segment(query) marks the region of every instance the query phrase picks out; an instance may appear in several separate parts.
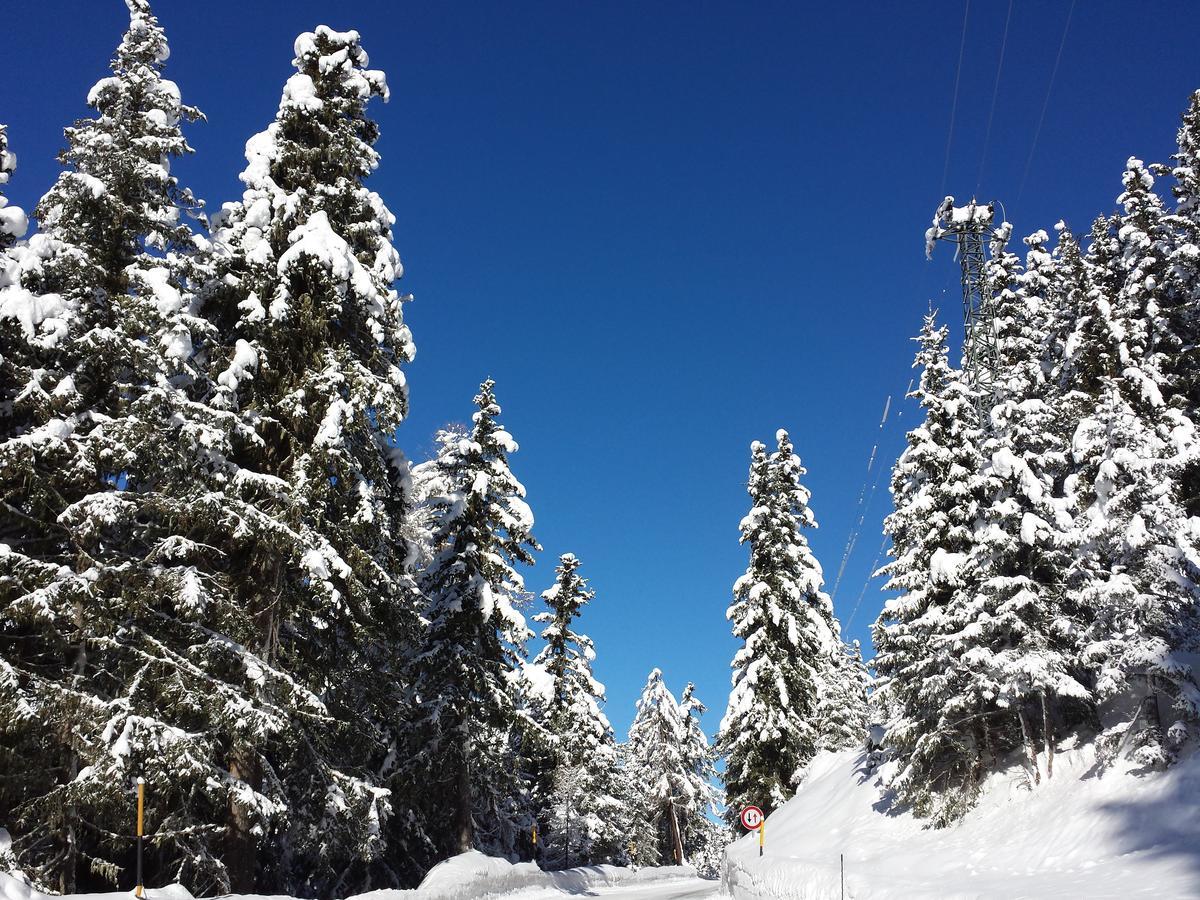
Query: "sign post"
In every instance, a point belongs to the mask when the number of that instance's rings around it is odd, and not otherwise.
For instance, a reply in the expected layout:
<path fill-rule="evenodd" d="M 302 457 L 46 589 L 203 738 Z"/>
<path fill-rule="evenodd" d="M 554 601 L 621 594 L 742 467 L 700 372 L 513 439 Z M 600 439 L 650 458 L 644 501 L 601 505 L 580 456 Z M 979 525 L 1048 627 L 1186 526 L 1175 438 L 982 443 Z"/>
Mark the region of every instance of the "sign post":
<path fill-rule="evenodd" d="M 754 805 L 746 806 L 741 812 L 740 817 L 741 824 L 748 832 L 759 831 L 759 855 L 762 856 L 764 852 L 765 834 L 765 815 L 761 809 Z"/>
<path fill-rule="evenodd" d="M 143 878 L 144 813 L 145 781 L 140 776 L 137 781 L 137 846 L 136 867 L 137 883 L 135 894 L 137 898 L 145 897 Z"/>

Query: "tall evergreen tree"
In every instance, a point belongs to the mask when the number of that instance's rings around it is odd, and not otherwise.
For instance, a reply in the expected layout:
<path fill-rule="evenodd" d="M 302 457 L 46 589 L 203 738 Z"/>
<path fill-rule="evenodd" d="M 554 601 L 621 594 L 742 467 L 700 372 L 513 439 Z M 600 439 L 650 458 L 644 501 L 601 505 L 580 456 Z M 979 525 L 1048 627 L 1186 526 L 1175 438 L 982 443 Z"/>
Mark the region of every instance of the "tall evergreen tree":
<path fill-rule="evenodd" d="M 1091 696 L 1083 683 L 1071 641 L 1080 621 L 1074 601 L 1064 590 L 1063 574 L 1070 569 L 1069 535 L 1072 519 L 1060 489 L 1067 470 L 1066 434 L 1062 428 L 1062 415 L 1047 379 L 1046 348 L 1052 345 L 1050 308 L 1045 289 L 1055 276 L 1055 261 L 1043 247 L 1049 238 L 1042 230 L 1027 238 L 1029 266 L 1023 273 L 1017 257 L 1006 249 L 1012 226 L 1002 224 L 993 239 L 988 270 L 997 335 L 996 390 L 984 430 L 981 505 L 973 545 L 965 562 L 973 589 L 957 592 L 950 606 L 950 618 L 967 623 L 962 650 L 970 675 L 964 690 L 972 696 L 981 718 L 964 727 L 981 733 L 984 749 L 991 755 L 981 763 L 993 767 L 998 754 L 1022 745 L 1033 781 L 1041 780 L 1038 746 L 1045 746 L 1047 775 L 1052 771 L 1055 729 L 1062 705 L 1073 703 L 1072 722 L 1091 717 Z"/>
<path fill-rule="evenodd" d="M 378 127 L 365 113 L 371 99 L 388 97 L 385 75 L 371 68 L 359 34 L 320 27 L 296 38 L 293 74 L 286 83 L 274 122 L 247 142 L 243 195 L 214 218 L 214 274 L 204 306 L 223 337 L 207 354 L 217 384 L 211 402 L 244 423 L 231 452 L 240 472 L 232 488 L 247 509 L 224 557 L 230 571 L 238 571 L 237 598 L 252 624 L 244 642 L 265 662 L 290 674 L 298 696 L 320 697 L 318 709 L 292 702 L 269 734 L 242 734 L 227 747 L 230 771 L 253 792 L 271 786 L 285 813 L 273 827 L 288 850 L 255 876 L 255 857 L 263 825 L 252 809 L 230 808 L 230 856 L 238 862 L 237 885 L 252 885 L 256 876 L 317 893 L 413 877 L 410 860 L 421 854 L 418 824 L 407 814 L 389 818 L 396 760 L 407 735 L 398 714 L 405 686 L 401 672 L 416 639 L 416 602 L 403 526 L 409 471 L 394 434 L 407 412 L 407 389 L 402 367 L 414 352 L 394 282 L 403 272 L 390 236 L 395 217 L 363 181 L 378 167 Z M 397 852 L 383 858 L 385 834 Z"/>
<path fill-rule="evenodd" d="M 716 750 L 710 743 L 701 723 L 701 718 L 708 709 L 695 694 L 695 685 L 689 681 L 681 695 L 679 705 L 684 721 L 684 750 L 685 770 L 692 785 L 696 801 L 683 818 L 681 824 L 681 838 L 686 859 L 704 873 L 715 875 L 713 863 L 714 852 L 728 843 L 728 831 L 717 822 L 716 817 L 721 814 L 723 805 L 723 792 L 717 785 L 720 777 L 716 770 Z M 719 871 L 719 859 L 715 868 Z"/>
<path fill-rule="evenodd" d="M 575 630 L 572 623 L 595 595 L 579 572 L 580 560 L 569 552 L 561 557 L 555 584 L 541 595 L 550 611 L 537 614 L 533 619 L 546 625 L 541 634 L 546 645 L 533 662 L 549 676 L 550 696 L 544 700 L 540 718 L 553 740 L 552 764 L 547 775 L 548 789 L 538 817 L 543 829 L 542 860 L 551 867 L 614 861 L 623 858 L 622 837 L 623 811 L 616 795 L 616 746 L 611 726 L 601 707 L 605 699 L 604 688 L 593 676 L 594 645 L 591 639 Z"/>
<path fill-rule="evenodd" d="M 685 693 L 687 706 L 681 706 L 664 683 L 660 669 L 653 669 L 637 703 L 637 713 L 630 729 L 625 762 L 633 801 L 641 806 L 640 829 L 642 836 L 635 846 L 634 861 L 641 865 L 669 865 L 686 863 L 690 851 L 702 841 L 703 829 L 700 822 L 715 806 L 715 796 L 710 780 L 713 774 L 711 752 L 694 719 L 703 708 L 688 689 Z"/>
<path fill-rule="evenodd" d="M 821 749 L 835 750 L 864 747 L 868 728 L 868 690 L 870 678 L 862 658 L 860 645 L 857 640 L 848 646 L 840 641 L 826 651 L 822 693 L 818 705 L 818 725 Z"/>
<path fill-rule="evenodd" d="M 9 205 L 8 200 L 4 197 L 2 187 L 8 183 L 17 165 L 17 156 L 8 146 L 7 125 L 0 124 L 0 251 L 6 250 L 25 235 L 28 227 L 28 218 L 20 207 Z"/>
<path fill-rule="evenodd" d="M 241 698 L 220 677 L 235 656 L 220 633 L 219 583 L 198 561 L 213 523 L 193 491 L 216 464 L 228 425 L 195 401 L 205 382 L 194 348 L 213 337 L 189 288 L 198 244 L 184 218 L 199 205 L 170 173 L 170 160 L 190 152 L 179 126 L 200 116 L 161 73 L 169 52 L 163 31 L 144 0 L 127 0 L 131 22 L 112 61 L 112 76 L 99 81 L 87 98 L 97 114 L 66 129 L 65 171 L 37 207 L 39 231 L 20 255 L 16 282 L 8 277 L 1 313 L 18 327 L 6 328 L 4 410 L 0 463 L 3 496 L 0 629 L 5 634 L 9 669 L 32 698 L 39 755 L 32 771 L 20 765 L 0 792 L 0 815 L 16 826 L 15 848 L 22 865 L 42 884 L 69 891 L 81 879 L 117 880 L 127 844 L 107 830 L 80 830 L 79 822 L 112 822 L 126 809 L 135 774 L 150 782 L 152 815 L 161 823 L 160 863 L 171 876 L 202 888 L 227 885 L 210 813 L 235 792 L 215 758 L 213 723 Z"/>
<path fill-rule="evenodd" d="M 887 602 L 874 628 L 875 666 L 881 703 L 891 712 L 886 737 L 901 763 L 895 784 L 901 799 L 943 824 L 969 804 L 979 781 L 987 731 L 980 726 L 987 711 L 978 707 L 978 696 L 965 689 L 971 677 L 959 637 L 966 623 L 950 617 L 956 594 L 969 588 L 964 566 L 973 548 L 982 486 L 982 467 L 973 393 L 948 363 L 947 328 L 938 328 L 932 312 L 925 317 L 915 363 L 922 371 L 914 396 L 923 408 L 925 420 L 907 434 L 907 446 L 892 472 L 893 511 L 885 521 L 885 532 L 891 539 L 891 561 L 880 571 L 889 577 L 884 589 L 899 593 Z"/>
<path fill-rule="evenodd" d="M 498 420 L 501 411 L 490 379 L 481 384 L 470 434 L 441 441 L 432 498 L 434 557 L 419 579 L 426 600 L 427 636 L 414 665 L 414 698 L 420 718 L 414 731 L 415 755 L 411 776 L 427 798 L 453 810 L 440 850 L 454 854 L 475 848 L 510 853 L 532 823 L 531 809 L 512 806 L 514 796 L 525 795 L 523 763 L 509 738 L 521 730 L 512 676 L 530 632 L 518 607 L 524 599 L 524 581 L 514 566 L 534 564 L 533 551 L 540 549 L 532 534 L 533 520 L 522 486 L 509 468 L 508 457 L 518 446 Z"/>
<path fill-rule="evenodd" d="M 1195 680 L 1186 656 L 1196 645 L 1197 553 L 1186 507 L 1188 461 L 1195 443 L 1195 425 L 1179 403 L 1168 403 L 1172 384 L 1161 366 L 1179 340 L 1164 333 L 1160 299 L 1174 240 L 1162 202 L 1153 191 L 1154 176 L 1139 160 L 1130 159 L 1123 178 L 1122 212 L 1097 224 L 1087 259 L 1088 294 L 1073 337 L 1066 373 L 1079 372 L 1086 389 L 1072 443 L 1080 592 L 1088 620 L 1080 649 L 1095 678 L 1097 699 L 1109 702 L 1130 691 L 1142 700 L 1133 720 L 1108 733 L 1114 743 L 1136 747 L 1142 761 L 1156 766 L 1169 762 L 1192 730 L 1197 711 Z"/>
<path fill-rule="evenodd" d="M 750 566 L 734 587 L 735 601 L 726 613 L 743 645 L 733 659 L 733 687 L 720 732 L 720 747 L 726 758 L 725 783 L 731 817 L 746 804 L 756 804 L 769 812 L 791 797 L 796 775 L 818 750 L 821 742 L 818 707 L 829 668 L 830 651 L 838 645 L 829 597 L 824 593 L 822 572 L 802 531 L 817 524 L 808 505 L 809 493 L 798 480 L 805 473 L 785 431 L 779 431 L 777 452 L 769 457 L 763 444 L 754 442 L 748 488 L 753 508 L 740 524 L 742 543 L 750 544 Z"/>

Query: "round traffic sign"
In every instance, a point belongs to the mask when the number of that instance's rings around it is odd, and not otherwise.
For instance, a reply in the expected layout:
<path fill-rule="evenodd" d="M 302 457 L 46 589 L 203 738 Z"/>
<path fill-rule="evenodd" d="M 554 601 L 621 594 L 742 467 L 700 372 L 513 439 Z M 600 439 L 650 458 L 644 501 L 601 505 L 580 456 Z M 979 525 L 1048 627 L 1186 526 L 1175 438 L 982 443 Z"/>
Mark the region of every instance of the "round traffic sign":
<path fill-rule="evenodd" d="M 763 811 L 757 806 L 751 805 L 746 807 L 741 811 L 740 818 L 742 824 L 747 830 L 752 831 L 757 830 L 762 824 L 765 818 Z"/>

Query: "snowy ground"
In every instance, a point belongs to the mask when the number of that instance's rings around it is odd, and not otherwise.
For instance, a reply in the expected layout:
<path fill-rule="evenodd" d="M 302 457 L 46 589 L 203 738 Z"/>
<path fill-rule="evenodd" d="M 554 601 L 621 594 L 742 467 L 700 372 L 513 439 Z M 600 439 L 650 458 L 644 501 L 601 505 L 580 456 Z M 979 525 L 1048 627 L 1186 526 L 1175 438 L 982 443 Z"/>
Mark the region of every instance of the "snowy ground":
<path fill-rule="evenodd" d="M 1168 772 L 1140 776 L 1126 767 L 1097 774 L 1090 745 L 1058 755 L 1053 779 L 1030 792 L 1019 769 L 990 778 L 980 804 L 959 826 L 942 830 L 927 829 L 909 814 L 893 814 L 878 772 L 868 776 L 862 770 L 863 755 L 853 752 L 819 755 L 796 797 L 766 821 L 766 855 L 759 859 L 756 836 L 745 837 L 728 850 L 722 887 L 738 900 L 823 900 L 840 897 L 839 853 L 845 856 L 845 897 L 849 900 L 1017 900 L 1115 900 L 1134 897 L 1200 898 L 1200 757 L 1194 756 Z"/>
<path fill-rule="evenodd" d="M 512 864 L 474 851 L 445 861 L 434 868 L 416 890 L 382 890 L 359 895 L 348 900 L 481 900 L 488 897 L 504 897 L 508 900 L 562 900 L 564 896 L 580 895 L 637 900 L 680 900 L 705 897 L 717 893 L 719 882 L 700 879 L 690 867 L 668 867 L 634 870 L 610 866 L 582 867 L 560 872 L 544 872 L 532 863 Z M 18 878 L 0 872 L 0 900 L 63 900 L 33 890 Z M 147 900 L 195 900 L 188 891 L 177 885 L 147 889 Z M 129 900 L 133 892 L 68 895 L 68 900 Z M 258 895 L 225 895 L 219 900 L 292 900 Z"/>

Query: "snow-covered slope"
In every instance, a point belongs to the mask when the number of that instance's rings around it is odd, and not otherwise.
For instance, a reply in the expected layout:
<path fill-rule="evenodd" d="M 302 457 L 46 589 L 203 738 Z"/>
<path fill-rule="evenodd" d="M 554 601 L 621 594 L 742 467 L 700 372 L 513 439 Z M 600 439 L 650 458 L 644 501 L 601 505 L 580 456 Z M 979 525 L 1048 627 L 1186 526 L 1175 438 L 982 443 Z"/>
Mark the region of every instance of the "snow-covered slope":
<path fill-rule="evenodd" d="M 928 829 L 909 813 L 894 813 L 883 785 L 890 766 L 865 774 L 864 754 L 852 751 L 818 755 L 796 797 L 775 812 L 766 822 L 766 854 L 759 859 L 756 834 L 743 838 L 727 851 L 722 886 L 738 900 L 773 898 L 826 900 L 840 896 L 839 853 L 845 858 L 845 897 L 855 900 L 1019 900 L 1063 900 L 1147 897 L 1179 899 L 1200 897 L 1200 756 L 1192 756 L 1167 772 L 1141 775 L 1118 765 L 1098 774 L 1090 745 L 1059 754 L 1053 779 L 1030 792 L 1019 769 L 990 778 L 979 804 L 959 826 L 941 830 Z"/>

